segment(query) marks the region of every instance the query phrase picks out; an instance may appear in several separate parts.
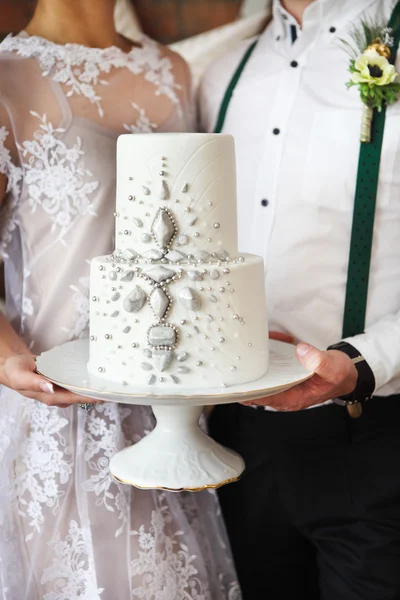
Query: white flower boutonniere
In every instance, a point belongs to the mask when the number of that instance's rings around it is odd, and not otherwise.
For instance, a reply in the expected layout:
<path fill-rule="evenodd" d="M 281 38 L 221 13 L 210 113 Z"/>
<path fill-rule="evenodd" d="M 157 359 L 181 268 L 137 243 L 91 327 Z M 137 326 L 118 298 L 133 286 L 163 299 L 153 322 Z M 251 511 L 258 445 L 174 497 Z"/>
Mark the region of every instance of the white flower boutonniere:
<path fill-rule="evenodd" d="M 351 35 L 353 44 L 342 40 L 351 57 L 349 70 L 351 74 L 350 81 L 346 84 L 348 88 L 357 86 L 359 90 L 361 99 L 364 104 L 361 131 L 361 142 L 369 143 L 371 138 L 371 126 L 374 108 L 380 113 L 384 104 L 389 105 L 397 101 L 400 90 L 400 84 L 396 80 L 398 74 L 390 61 L 393 44 L 392 30 L 387 27 L 383 27 L 373 22 L 362 21 L 360 29 L 354 29 Z"/>

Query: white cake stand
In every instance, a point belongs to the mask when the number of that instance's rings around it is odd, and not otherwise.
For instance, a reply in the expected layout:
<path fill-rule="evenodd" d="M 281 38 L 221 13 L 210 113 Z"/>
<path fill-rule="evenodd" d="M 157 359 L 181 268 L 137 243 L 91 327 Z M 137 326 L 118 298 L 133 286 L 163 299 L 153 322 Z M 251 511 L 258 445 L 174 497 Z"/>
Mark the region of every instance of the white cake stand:
<path fill-rule="evenodd" d="M 244 460 L 236 453 L 218 444 L 202 431 L 198 423 L 204 406 L 256 400 L 286 390 L 312 376 L 296 359 L 293 345 L 270 340 L 270 365 L 267 375 L 256 381 L 223 389 L 217 388 L 195 391 L 177 386 L 162 385 L 150 387 L 128 386 L 95 377 L 88 372 L 89 340 L 77 340 L 57 347 L 37 357 L 37 371 L 51 381 L 59 386 L 89 398 L 120 403 L 151 406 L 157 421 L 155 429 L 138 443 L 117 453 L 110 461 L 110 470 L 115 479 L 123 483 L 146 489 L 162 489 L 170 491 L 198 491 L 208 488 L 215 488 L 238 480 L 245 468 Z"/>

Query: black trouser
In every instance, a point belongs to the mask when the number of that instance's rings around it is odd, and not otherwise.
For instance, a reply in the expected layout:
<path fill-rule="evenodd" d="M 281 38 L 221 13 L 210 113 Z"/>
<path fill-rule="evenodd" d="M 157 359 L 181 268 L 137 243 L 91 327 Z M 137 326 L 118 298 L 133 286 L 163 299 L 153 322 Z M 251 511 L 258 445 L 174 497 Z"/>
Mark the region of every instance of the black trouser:
<path fill-rule="evenodd" d="M 365 405 L 361 419 L 351 419 L 345 409 L 334 405 L 293 413 L 273 413 L 238 405 L 218 406 L 210 418 L 210 433 L 221 443 L 238 451 L 246 461 L 246 471 L 240 482 L 221 488 L 219 493 L 245 600 L 400 600 L 400 396 L 387 398 L 375 398 Z"/>

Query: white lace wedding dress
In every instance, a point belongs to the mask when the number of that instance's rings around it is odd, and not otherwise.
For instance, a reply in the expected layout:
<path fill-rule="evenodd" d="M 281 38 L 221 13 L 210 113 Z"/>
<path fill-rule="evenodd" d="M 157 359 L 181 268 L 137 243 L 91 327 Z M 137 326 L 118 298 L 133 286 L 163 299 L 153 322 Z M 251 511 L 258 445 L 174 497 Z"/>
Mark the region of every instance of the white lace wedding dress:
<path fill-rule="evenodd" d="M 35 354 L 76 337 L 87 336 L 88 314 L 89 259 L 112 251 L 115 201 L 115 153 L 117 136 L 123 132 L 188 131 L 191 123 L 187 68 L 181 58 L 144 37 L 141 46 L 125 53 L 115 47 L 102 50 L 73 45 L 62 46 L 23 33 L 0 43 L 0 170 L 8 179 L 6 198 L 0 213 L 0 248 L 5 260 L 8 317 Z M 3 388 L 0 399 L 0 594 L 1 600 L 239 600 L 240 594 L 215 495 L 208 492 L 189 495 L 137 490 L 115 484 L 108 471 L 109 457 L 154 427 L 151 415 L 146 408 L 112 404 L 99 405 L 87 413 L 76 406 L 66 409 L 49 408 Z"/>

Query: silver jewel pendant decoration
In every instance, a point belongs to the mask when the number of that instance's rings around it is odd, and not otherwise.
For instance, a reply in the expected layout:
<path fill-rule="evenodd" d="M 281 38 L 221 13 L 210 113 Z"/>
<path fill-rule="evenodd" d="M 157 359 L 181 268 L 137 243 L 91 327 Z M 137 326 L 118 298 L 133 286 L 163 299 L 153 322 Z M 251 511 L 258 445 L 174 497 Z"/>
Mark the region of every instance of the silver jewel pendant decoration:
<path fill-rule="evenodd" d="M 118 280 L 117 279 L 117 273 L 114 271 L 110 271 L 109 275 L 109 279 L 112 281 Z"/>
<path fill-rule="evenodd" d="M 134 288 L 123 301 L 123 309 L 130 313 L 137 312 L 142 309 L 146 301 L 147 296 L 145 292 L 139 286 L 135 286 Z"/>
<path fill-rule="evenodd" d="M 141 234 L 140 238 L 143 243 L 150 243 L 152 238 L 150 234 L 146 233 L 142 233 L 144 234 Z"/>
<path fill-rule="evenodd" d="M 196 270 L 190 270 L 192 271 L 188 271 L 187 274 L 190 280 L 195 281 L 201 281 L 203 280 L 203 276 L 202 273 Z"/>
<path fill-rule="evenodd" d="M 181 367 L 177 367 L 179 368 L 177 369 L 180 374 L 185 374 L 189 373 L 190 369 L 188 367 L 184 366 L 179 366 Z"/>
<path fill-rule="evenodd" d="M 164 318 L 169 307 L 170 303 L 170 299 L 162 288 L 158 287 L 154 289 L 149 298 L 149 303 L 151 307 L 156 318 L 160 320 Z"/>
<path fill-rule="evenodd" d="M 153 368 L 151 364 L 147 363 L 141 363 L 141 365 L 140 365 L 143 370 L 148 371 L 149 371 L 153 370 Z"/>
<path fill-rule="evenodd" d="M 172 351 L 168 350 L 153 350 L 153 359 L 156 366 L 159 371 L 162 372 L 166 371 L 170 366 L 173 359 L 173 355 Z"/>
<path fill-rule="evenodd" d="M 219 279 L 220 275 L 219 271 L 215 269 L 214 269 L 210 271 L 210 277 L 212 280 L 216 280 Z"/>
<path fill-rule="evenodd" d="M 176 332 L 173 328 L 166 325 L 157 325 L 151 327 L 148 333 L 148 340 L 150 345 L 154 347 L 160 347 L 158 346 L 169 347 L 173 347 L 176 342 L 177 338 Z"/>
<path fill-rule="evenodd" d="M 188 225 L 191 226 L 193 226 L 197 221 L 197 217 L 191 217 L 188 221 Z"/>
<path fill-rule="evenodd" d="M 143 253 L 143 255 L 146 259 L 151 260 L 159 260 L 162 258 L 163 254 L 161 251 L 155 249 L 151 249 Z"/>
<path fill-rule="evenodd" d="M 117 301 L 120 297 L 120 294 L 117 292 L 115 293 L 111 296 L 111 300 L 113 301 Z"/>
<path fill-rule="evenodd" d="M 186 182 L 181 189 L 182 194 L 183 193 L 187 193 L 188 191 L 189 186 L 188 185 Z"/>
<path fill-rule="evenodd" d="M 196 311 L 200 309 L 202 304 L 201 299 L 195 290 L 191 288 L 187 287 L 182 289 L 179 293 L 179 300 L 184 306 L 190 310 Z"/>
<path fill-rule="evenodd" d="M 121 281 L 124 282 L 128 282 L 132 281 L 132 280 L 134 276 L 134 272 L 132 271 L 128 271 L 121 277 Z"/>
<path fill-rule="evenodd" d="M 176 384 L 179 384 L 179 379 L 174 375 L 170 375 L 171 380 Z"/>
<path fill-rule="evenodd" d="M 119 315 L 119 311 L 114 311 L 110 316 L 113 318 L 117 317 Z"/>
<path fill-rule="evenodd" d="M 140 228 L 143 227 L 143 221 L 140 219 L 136 217 L 135 216 L 132 220 L 136 227 Z"/>
<path fill-rule="evenodd" d="M 172 262 L 179 262 L 187 258 L 184 254 L 176 250 L 170 250 L 165 256 L 166 259 Z"/>
<path fill-rule="evenodd" d="M 214 303 L 218 302 L 217 301 L 217 297 L 213 294 L 211 295 L 210 296 L 210 301 Z"/>
<path fill-rule="evenodd" d="M 148 380 L 148 385 L 153 385 L 156 381 L 156 377 L 153 373 Z"/>
<path fill-rule="evenodd" d="M 127 334 L 128 333 L 130 332 L 131 328 L 132 327 L 128 326 L 124 328 L 123 333 Z"/>
<path fill-rule="evenodd" d="M 188 242 L 188 236 L 186 234 L 182 234 L 178 236 L 177 243 L 182 246 L 187 244 Z"/>
<path fill-rule="evenodd" d="M 142 273 L 158 283 L 160 283 L 175 276 L 177 273 L 165 267 L 161 266 L 158 266 L 146 271 Z"/>
<path fill-rule="evenodd" d="M 189 358 L 189 354 L 185 351 L 183 352 L 182 352 L 177 355 L 177 359 L 179 362 L 183 362 L 187 360 Z"/>
<path fill-rule="evenodd" d="M 227 251 L 223 250 L 218 253 L 219 260 L 225 261 L 229 259 L 230 257 L 229 253 Z"/>
<path fill-rule="evenodd" d="M 125 259 L 130 260 L 135 259 L 138 255 L 138 254 L 134 249 L 128 248 L 123 251 L 122 256 Z"/>
<path fill-rule="evenodd" d="M 143 354 L 148 358 L 152 358 L 152 352 L 149 348 L 145 348 L 144 350 L 143 348 Z"/>
<path fill-rule="evenodd" d="M 196 261 L 197 260 L 203 261 L 205 262 L 209 260 L 210 256 L 210 254 L 206 251 L 202 250 L 195 254 Z"/>
<path fill-rule="evenodd" d="M 162 200 L 166 200 L 170 198 L 170 194 L 168 186 L 166 181 L 164 180 L 161 181 L 161 186 L 159 192 L 159 198 Z"/>
<path fill-rule="evenodd" d="M 171 212 L 167 209 L 161 207 L 157 212 L 155 217 L 151 226 L 151 232 L 155 241 L 160 248 L 167 249 L 177 233 L 175 222 Z"/>
<path fill-rule="evenodd" d="M 144 195 L 148 196 L 148 194 L 149 196 L 151 192 L 149 188 L 145 186 L 143 186 L 143 191 Z"/>

